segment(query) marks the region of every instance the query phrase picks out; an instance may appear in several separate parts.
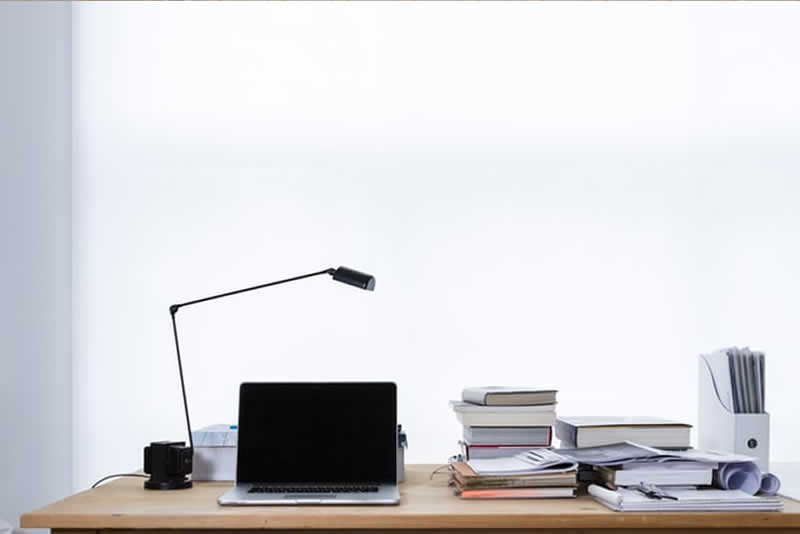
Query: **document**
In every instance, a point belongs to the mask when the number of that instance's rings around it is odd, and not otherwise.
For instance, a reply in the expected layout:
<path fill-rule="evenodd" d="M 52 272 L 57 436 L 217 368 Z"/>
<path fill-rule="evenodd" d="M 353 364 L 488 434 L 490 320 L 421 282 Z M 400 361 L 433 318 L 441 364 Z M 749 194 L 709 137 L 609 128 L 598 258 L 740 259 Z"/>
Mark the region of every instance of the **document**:
<path fill-rule="evenodd" d="M 685 451 L 670 451 L 644 446 L 629 441 L 611 445 L 578 449 L 557 449 L 558 454 L 579 463 L 597 466 L 626 464 L 637 462 L 654 462 L 689 461 L 718 464 L 736 462 L 755 462 L 754 457 L 714 451 L 703 451 L 690 449 Z"/>
<path fill-rule="evenodd" d="M 577 463 L 548 449 L 533 449 L 510 457 L 483 459 L 474 459 L 466 462 L 477 475 L 513 475 L 554 473 L 577 470 Z"/>
<path fill-rule="evenodd" d="M 652 498 L 636 490 L 623 488 L 612 490 L 593 484 L 589 486 L 588 491 L 597 501 L 613 510 L 624 512 L 629 511 L 779 511 L 783 509 L 783 501 L 776 497 L 757 497 L 738 490 L 702 489 L 665 489 L 664 493 L 674 498 L 668 499 Z"/>

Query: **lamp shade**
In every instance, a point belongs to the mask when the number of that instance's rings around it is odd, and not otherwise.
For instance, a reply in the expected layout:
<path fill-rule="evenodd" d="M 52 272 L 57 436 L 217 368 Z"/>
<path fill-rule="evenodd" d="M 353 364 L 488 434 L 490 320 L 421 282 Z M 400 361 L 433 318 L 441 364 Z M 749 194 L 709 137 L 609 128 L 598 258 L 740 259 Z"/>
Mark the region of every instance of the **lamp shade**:
<path fill-rule="evenodd" d="M 333 271 L 332 276 L 334 280 L 366 290 L 373 291 L 375 286 L 375 278 L 371 275 L 354 270 L 346 267 L 341 266 Z"/>

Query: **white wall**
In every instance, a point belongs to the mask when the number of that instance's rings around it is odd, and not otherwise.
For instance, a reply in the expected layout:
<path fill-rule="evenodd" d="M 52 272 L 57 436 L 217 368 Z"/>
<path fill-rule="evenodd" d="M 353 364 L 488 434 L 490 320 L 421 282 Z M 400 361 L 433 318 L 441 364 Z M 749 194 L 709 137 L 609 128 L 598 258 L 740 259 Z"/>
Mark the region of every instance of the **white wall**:
<path fill-rule="evenodd" d="M 409 462 L 440 462 L 453 452 L 460 430 L 446 405 L 466 384 L 528 384 L 559 387 L 559 412 L 566 414 L 640 413 L 696 420 L 696 354 L 730 344 L 757 346 L 769 354 L 768 406 L 773 415 L 773 458 L 792 459 L 800 439 L 792 418 L 797 405 L 796 303 L 800 297 L 798 138 L 800 134 L 797 4 L 424 3 L 92 4 L 75 6 L 75 484 L 82 488 L 99 475 L 141 465 L 141 447 L 151 440 L 185 438 L 167 306 L 172 302 L 341 264 L 376 274 L 378 290 L 372 295 L 318 279 L 183 310 L 180 319 L 192 419 L 197 426 L 235 420 L 238 382 L 245 380 L 395 379 L 400 387 L 400 419 L 410 432 Z"/>
<path fill-rule="evenodd" d="M 71 242 L 71 9 L 69 3 L 1 2 L 0 7 L 0 211 L 0 359 L 0 422 L 3 426 L 0 441 L 0 519 L 17 526 L 20 514 L 68 495 L 72 487 Z"/>

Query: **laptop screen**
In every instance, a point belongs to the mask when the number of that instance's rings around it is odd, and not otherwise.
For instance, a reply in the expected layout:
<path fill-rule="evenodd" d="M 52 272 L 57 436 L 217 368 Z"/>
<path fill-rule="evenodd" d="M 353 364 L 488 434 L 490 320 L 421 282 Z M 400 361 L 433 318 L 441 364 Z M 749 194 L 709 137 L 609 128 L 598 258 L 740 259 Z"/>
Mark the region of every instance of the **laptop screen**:
<path fill-rule="evenodd" d="M 392 383 L 243 383 L 240 388 L 237 466 L 237 481 L 261 483 L 396 483 L 397 440 L 396 405 L 396 385 Z"/>

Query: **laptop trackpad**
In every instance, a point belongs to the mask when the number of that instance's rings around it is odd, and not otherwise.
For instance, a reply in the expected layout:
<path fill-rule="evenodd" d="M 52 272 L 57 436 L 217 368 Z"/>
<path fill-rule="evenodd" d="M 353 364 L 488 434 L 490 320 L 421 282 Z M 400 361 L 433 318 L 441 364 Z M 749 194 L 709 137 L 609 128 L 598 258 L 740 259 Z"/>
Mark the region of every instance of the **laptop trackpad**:
<path fill-rule="evenodd" d="M 288 494 L 283 498 L 303 502 L 316 501 L 318 502 L 322 499 L 334 499 L 338 496 L 335 494 L 326 494 L 322 495 L 318 494 Z"/>

